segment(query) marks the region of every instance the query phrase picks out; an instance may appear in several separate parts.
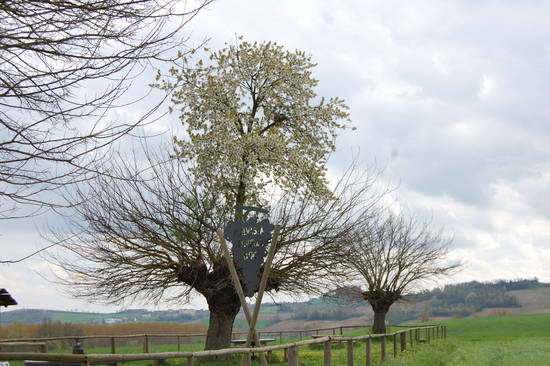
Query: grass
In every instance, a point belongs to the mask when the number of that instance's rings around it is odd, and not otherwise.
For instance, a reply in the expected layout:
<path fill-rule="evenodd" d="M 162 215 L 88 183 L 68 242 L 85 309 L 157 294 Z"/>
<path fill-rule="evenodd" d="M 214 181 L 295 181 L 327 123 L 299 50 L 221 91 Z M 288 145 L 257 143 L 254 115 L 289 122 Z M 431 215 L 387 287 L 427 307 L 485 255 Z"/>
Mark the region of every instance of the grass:
<path fill-rule="evenodd" d="M 419 347 L 415 353 L 406 352 L 398 358 L 383 365 L 400 366 L 412 366 L 417 365 L 430 366 L 550 366 L 550 314 L 535 314 L 533 315 L 524 315 L 458 319 L 442 322 L 448 326 L 448 339 Z"/>
<path fill-rule="evenodd" d="M 449 327 L 449 336 L 455 339 L 470 341 L 499 340 L 515 340 L 519 338 L 543 338 L 550 337 L 550 314 L 534 314 L 530 315 L 499 316 L 491 317 L 469 318 L 451 320 L 444 322 Z"/>
<path fill-rule="evenodd" d="M 373 360 L 375 365 L 394 366 L 544 366 L 550 365 L 550 315 L 519 315 L 513 316 L 456 319 L 442 322 L 448 326 L 448 340 L 433 341 L 429 344 L 420 345 L 399 354 L 397 358 L 393 358 L 393 344 L 388 337 L 385 362 L 380 362 L 380 346 L 378 341 L 373 342 Z M 310 345 L 299 347 L 300 366 L 323 365 L 323 345 Z M 332 344 L 332 365 L 347 365 L 347 349 L 345 344 Z M 365 365 L 365 341 L 355 343 L 354 350 L 354 365 Z M 241 356 L 235 356 L 226 361 L 197 362 L 201 365 L 216 366 L 239 366 Z M 176 345 L 150 345 L 150 352 L 176 351 Z M 270 365 L 274 366 L 285 365 L 282 351 L 276 351 Z M 117 347 L 117 353 L 130 353 L 141 352 L 141 346 Z M 202 351 L 202 344 L 181 344 L 181 351 Z M 110 353 L 110 347 L 85 348 L 86 353 Z M 364 328 L 344 333 L 348 336 L 358 336 L 368 333 Z M 184 364 L 184 360 L 172 360 L 164 362 L 164 366 L 172 366 Z M 142 366 L 153 365 L 152 361 L 132 362 L 131 365 Z M 12 366 L 22 366 L 22 362 L 13 361 Z M 258 361 L 254 360 L 252 365 L 259 365 Z M 285 342 L 292 342 L 298 339 L 289 339 Z M 387 331 L 390 332 L 401 328 L 394 328 Z"/>

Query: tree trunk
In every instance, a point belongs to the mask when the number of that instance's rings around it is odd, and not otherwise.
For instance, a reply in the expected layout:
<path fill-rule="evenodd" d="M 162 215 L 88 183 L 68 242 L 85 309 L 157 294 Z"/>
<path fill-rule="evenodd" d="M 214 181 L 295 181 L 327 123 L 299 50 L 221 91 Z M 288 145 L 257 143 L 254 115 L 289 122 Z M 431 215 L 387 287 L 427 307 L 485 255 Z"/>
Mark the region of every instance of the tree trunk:
<path fill-rule="evenodd" d="M 232 334 L 233 323 L 237 314 L 237 312 L 231 314 L 224 311 L 214 311 L 210 310 L 210 317 L 205 346 L 205 350 L 211 350 L 229 348 Z"/>
<path fill-rule="evenodd" d="M 234 320 L 240 309 L 240 301 L 233 288 L 226 287 L 207 298 L 210 313 L 209 324 L 205 345 L 205 350 L 211 350 L 229 348 L 231 343 L 231 339 Z"/>
<path fill-rule="evenodd" d="M 382 333 L 386 333 L 385 317 L 386 317 L 387 310 L 382 309 L 376 310 L 375 311 L 373 307 L 374 312 L 373 331 L 373 333 L 377 334 Z"/>
<path fill-rule="evenodd" d="M 374 312 L 373 332 L 378 334 L 386 332 L 385 320 L 386 314 L 389 310 L 391 306 L 394 302 L 399 300 L 401 296 L 400 292 L 396 291 L 387 291 L 378 289 L 380 290 L 370 290 L 362 293 L 364 299 L 368 301 L 372 308 Z"/>

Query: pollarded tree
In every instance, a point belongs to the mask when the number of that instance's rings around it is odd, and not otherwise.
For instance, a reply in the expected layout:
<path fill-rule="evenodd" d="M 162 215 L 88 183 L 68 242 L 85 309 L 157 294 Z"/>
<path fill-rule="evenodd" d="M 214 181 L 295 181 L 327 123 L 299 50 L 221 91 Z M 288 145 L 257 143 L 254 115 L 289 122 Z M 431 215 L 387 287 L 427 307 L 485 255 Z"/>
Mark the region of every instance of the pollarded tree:
<path fill-rule="evenodd" d="M 367 284 L 367 290 L 362 293 L 364 299 L 368 301 L 374 312 L 373 333 L 386 333 L 385 317 L 392 304 L 402 299 L 405 294 L 421 281 L 452 274 L 460 267 L 460 263 L 446 263 L 446 258 L 450 251 L 451 240 L 443 237 L 441 233 L 435 233 L 431 231 L 426 223 L 419 223 L 414 218 L 399 214 L 389 213 L 369 222 L 367 226 L 357 228 L 355 241 L 347 257 L 347 263 Z"/>
<path fill-rule="evenodd" d="M 335 149 L 334 140 L 338 129 L 345 128 L 348 120 L 347 107 L 340 98 L 317 98 L 314 89 L 318 81 L 312 77 L 311 69 L 315 66 L 310 57 L 301 51 L 287 51 L 275 43 L 250 43 L 239 39 L 236 45 L 230 45 L 219 51 L 210 53 L 208 61 L 201 61 L 191 64 L 188 59 L 184 59 L 185 67 L 181 69 L 171 69 L 169 78 L 155 86 L 168 90 L 176 88 L 172 96 L 173 108 L 179 109 L 181 122 L 187 127 L 187 138 L 176 139 L 179 159 L 193 163 L 195 178 L 199 181 L 205 181 L 224 192 L 228 205 L 260 204 L 266 189 L 270 184 L 287 191 L 314 193 L 317 197 L 330 196 L 325 175 L 327 155 Z M 237 219 L 241 213 L 235 212 Z"/>
<path fill-rule="evenodd" d="M 351 182 L 343 183 L 337 191 L 330 191 L 325 175 L 327 155 L 333 150 L 336 133 L 348 119 L 347 108 L 341 99 L 317 99 L 313 88 L 318 84 L 311 74 L 313 66 L 310 57 L 299 51 L 290 52 L 273 43 L 241 42 L 210 54 L 210 60 L 191 65 L 188 59 L 183 60 L 186 67 L 171 69 L 168 79 L 159 82 L 156 87 L 175 91 L 172 96 L 175 108 L 180 108 L 182 121 L 187 128 L 187 138 L 176 139 L 177 161 L 171 169 L 154 171 L 152 182 L 123 167 L 114 167 L 113 172 L 127 171 L 120 185 L 104 176 L 87 188 L 90 192 L 76 195 L 77 200 L 93 196 L 76 209 L 81 220 L 71 224 L 80 237 L 62 242 L 66 248 L 86 260 L 83 265 L 69 259 L 57 262 L 71 274 L 67 283 L 74 286 L 74 294 L 115 301 L 134 296 L 158 300 L 167 288 L 178 287 L 178 296 L 185 298 L 194 290 L 206 298 L 211 315 L 205 349 L 229 347 L 233 321 L 241 306 L 216 240 L 215 231 L 230 219 L 240 219 L 244 213 L 234 209 L 234 205 L 261 205 L 270 209 L 272 221 L 282 226 L 279 245 L 267 291 L 310 292 L 327 288 L 331 276 L 342 277 L 343 269 L 339 264 L 353 226 L 364 225 L 371 211 L 360 212 L 361 204 L 369 205 L 370 183 L 356 188 Z M 272 192 L 279 192 L 285 198 L 270 208 Z"/>
<path fill-rule="evenodd" d="M 240 307 L 240 302 L 221 251 L 215 231 L 233 218 L 234 212 L 221 193 L 211 186 L 198 184 L 185 163 L 176 158 L 165 162 L 152 161 L 150 170 L 144 172 L 123 160 L 113 162 L 113 172 L 119 173 L 118 180 L 106 174 L 82 185 L 74 194 L 73 200 L 82 203 L 75 206 L 75 213 L 67 218 L 67 227 L 59 230 L 55 240 L 62 251 L 49 259 L 67 273 L 58 279 L 74 296 L 88 299 L 95 302 L 120 303 L 125 300 L 138 300 L 145 303 L 157 303 L 169 299 L 181 304 L 186 302 L 195 294 L 201 294 L 209 305 L 210 319 L 205 348 L 210 349 L 226 348 L 230 345 L 232 326 Z M 350 171 L 331 192 L 331 197 L 320 198 L 313 194 L 287 194 L 274 202 L 270 215 L 271 221 L 282 226 L 272 270 L 266 290 L 272 293 L 320 293 L 347 278 L 348 270 L 341 264 L 355 227 L 365 225 L 373 217 L 376 203 L 380 195 L 372 189 L 373 177 L 360 181 L 351 178 Z"/>

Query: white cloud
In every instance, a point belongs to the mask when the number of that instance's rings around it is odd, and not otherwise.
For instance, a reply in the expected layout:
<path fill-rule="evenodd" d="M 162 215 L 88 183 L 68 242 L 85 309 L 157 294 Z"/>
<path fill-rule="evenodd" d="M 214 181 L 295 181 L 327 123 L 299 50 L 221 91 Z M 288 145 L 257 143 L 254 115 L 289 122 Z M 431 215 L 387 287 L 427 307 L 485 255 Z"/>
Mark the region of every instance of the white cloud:
<path fill-rule="evenodd" d="M 452 65 L 450 61 L 446 55 L 441 52 L 437 51 L 435 51 L 431 59 L 433 63 L 437 72 L 441 74 L 446 75 L 450 74 L 452 71 Z"/>
<path fill-rule="evenodd" d="M 486 100 L 492 98 L 497 90 L 498 86 L 497 80 L 493 77 L 487 75 L 483 75 L 481 79 L 480 86 L 477 94 L 478 98 L 482 100 Z"/>
<path fill-rule="evenodd" d="M 483 133 L 480 126 L 478 121 L 458 121 L 449 125 L 448 130 L 449 135 L 463 139 L 468 141 L 472 141 L 477 140 L 478 142 L 483 135 Z"/>
<path fill-rule="evenodd" d="M 400 104 L 409 100 L 417 96 L 421 92 L 421 88 L 416 86 L 403 83 L 393 82 L 381 82 L 372 89 L 367 91 L 364 96 L 365 99 L 369 101 L 374 102 L 391 105 Z"/>

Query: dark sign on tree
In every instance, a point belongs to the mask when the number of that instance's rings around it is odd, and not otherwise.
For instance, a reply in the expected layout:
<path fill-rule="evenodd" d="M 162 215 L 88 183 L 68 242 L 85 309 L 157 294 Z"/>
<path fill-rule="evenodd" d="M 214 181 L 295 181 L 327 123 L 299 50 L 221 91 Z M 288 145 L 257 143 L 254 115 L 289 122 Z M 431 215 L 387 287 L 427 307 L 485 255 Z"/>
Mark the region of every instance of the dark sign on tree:
<path fill-rule="evenodd" d="M 233 244 L 231 250 L 236 266 L 242 271 L 243 279 L 245 286 L 244 292 L 247 297 L 252 297 L 259 287 L 261 273 L 260 269 L 266 256 L 274 225 L 270 223 L 267 218 L 259 221 L 258 217 L 247 217 L 251 211 L 267 214 L 267 210 L 256 207 L 248 206 L 235 206 L 236 210 L 245 210 L 244 219 L 229 222 L 225 227 L 224 234 Z"/>

